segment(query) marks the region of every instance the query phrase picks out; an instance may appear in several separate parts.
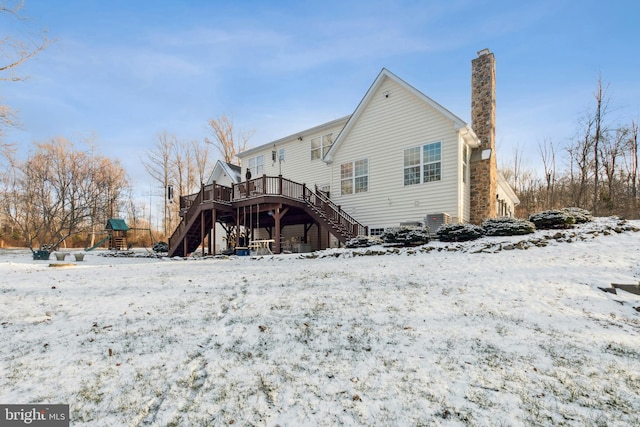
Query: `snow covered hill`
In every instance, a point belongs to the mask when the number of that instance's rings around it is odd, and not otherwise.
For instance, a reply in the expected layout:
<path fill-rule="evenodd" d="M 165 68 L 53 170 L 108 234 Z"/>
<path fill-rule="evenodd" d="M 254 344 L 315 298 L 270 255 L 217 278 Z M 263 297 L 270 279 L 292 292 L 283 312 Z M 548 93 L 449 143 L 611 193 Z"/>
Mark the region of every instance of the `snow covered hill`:
<path fill-rule="evenodd" d="M 599 218 L 592 223 L 563 232 L 536 232 L 534 236 L 495 237 L 462 244 L 434 242 L 423 247 L 394 250 L 379 248 L 323 251 L 310 258 L 294 255 L 187 260 L 103 257 L 93 251 L 67 268 L 48 267 L 58 262 L 34 261 L 27 250 L 0 251 L 0 336 L 0 403 L 69 403 L 73 426 L 323 425 L 528 426 L 532 425 L 619 426 L 640 425 L 640 296 L 623 291 L 603 292 L 614 283 L 634 284 L 640 280 L 640 234 L 614 219 Z"/>

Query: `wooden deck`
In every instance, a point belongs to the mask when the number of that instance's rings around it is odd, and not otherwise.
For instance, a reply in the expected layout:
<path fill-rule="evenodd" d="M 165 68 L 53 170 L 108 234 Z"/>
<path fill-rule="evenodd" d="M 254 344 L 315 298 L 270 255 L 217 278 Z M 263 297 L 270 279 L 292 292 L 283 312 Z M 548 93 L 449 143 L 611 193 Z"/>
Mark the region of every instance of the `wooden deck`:
<path fill-rule="evenodd" d="M 367 228 L 351 217 L 325 195 L 317 190 L 313 191 L 305 185 L 288 180 L 280 176 L 272 177 L 264 175 L 246 182 L 237 183 L 230 187 L 214 183 L 202 187 L 200 192 L 180 198 L 180 204 L 182 220 L 169 240 L 169 256 L 185 256 L 201 247 L 204 255 L 206 238 L 214 243 L 209 252 L 216 253 L 214 223 L 220 223 L 226 228 L 251 224 L 253 229 L 266 230 L 270 239 L 274 240 L 274 253 L 281 253 L 281 232 L 283 227 L 296 224 L 317 225 L 318 232 L 327 231 L 343 243 L 354 236 L 367 234 Z"/>

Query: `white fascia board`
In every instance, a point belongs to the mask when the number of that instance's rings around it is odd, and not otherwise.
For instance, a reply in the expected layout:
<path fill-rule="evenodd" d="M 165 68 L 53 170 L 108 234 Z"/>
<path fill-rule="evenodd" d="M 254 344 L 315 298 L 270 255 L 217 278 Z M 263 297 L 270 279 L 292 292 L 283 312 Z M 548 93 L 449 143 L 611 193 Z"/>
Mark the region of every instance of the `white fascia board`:
<path fill-rule="evenodd" d="M 385 78 L 389 78 L 433 108 L 452 122 L 455 130 L 465 129 L 478 141 L 477 137 L 465 122 L 438 103 L 415 88 L 385 68 L 383 68 L 372 84 L 341 132 L 338 136 L 327 154 L 322 160 L 328 164 L 332 163 L 334 154 L 339 148 L 362 113 L 378 89 L 381 85 Z"/>
<path fill-rule="evenodd" d="M 285 143 L 298 140 L 300 138 L 304 139 L 306 135 L 314 134 L 322 131 L 322 130 L 334 127 L 341 122 L 345 122 L 349 119 L 350 115 L 342 117 L 313 127 L 270 142 L 258 146 L 241 152 L 236 155 L 239 159 L 245 158 L 259 152 L 261 152 L 270 147 L 277 146 L 283 143 Z"/>

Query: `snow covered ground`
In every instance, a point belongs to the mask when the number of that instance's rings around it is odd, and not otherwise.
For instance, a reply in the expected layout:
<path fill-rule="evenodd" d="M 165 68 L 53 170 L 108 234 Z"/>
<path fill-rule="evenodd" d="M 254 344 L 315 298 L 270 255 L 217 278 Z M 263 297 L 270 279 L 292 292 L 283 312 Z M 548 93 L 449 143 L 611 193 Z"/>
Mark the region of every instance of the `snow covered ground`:
<path fill-rule="evenodd" d="M 90 251 L 80 263 L 67 256 L 69 267 L 51 268 L 57 261 L 34 261 L 27 250 L 0 251 L 0 403 L 69 403 L 73 426 L 165 426 L 254 425 L 499 426 L 560 425 L 627 426 L 640 424 L 640 296 L 618 290 L 617 294 L 600 291 L 614 283 L 637 283 L 640 279 L 640 232 L 615 230 L 616 220 L 602 218 L 554 239 L 555 231 L 535 232 L 548 246 L 513 245 L 531 237 L 489 238 L 463 244 L 433 242 L 425 247 L 388 252 L 381 247 L 366 255 L 367 249 L 323 251 L 314 259 L 296 255 L 186 260 L 105 257 Z"/>

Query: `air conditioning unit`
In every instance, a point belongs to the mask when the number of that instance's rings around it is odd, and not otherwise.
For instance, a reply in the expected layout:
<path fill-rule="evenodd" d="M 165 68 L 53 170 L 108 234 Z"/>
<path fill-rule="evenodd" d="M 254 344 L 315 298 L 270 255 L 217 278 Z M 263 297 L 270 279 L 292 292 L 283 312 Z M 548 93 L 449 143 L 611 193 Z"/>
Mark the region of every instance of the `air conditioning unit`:
<path fill-rule="evenodd" d="M 427 214 L 425 218 L 425 224 L 429 227 L 431 236 L 435 236 L 436 231 L 441 225 L 450 223 L 450 215 L 446 213 L 436 213 L 432 214 Z"/>

